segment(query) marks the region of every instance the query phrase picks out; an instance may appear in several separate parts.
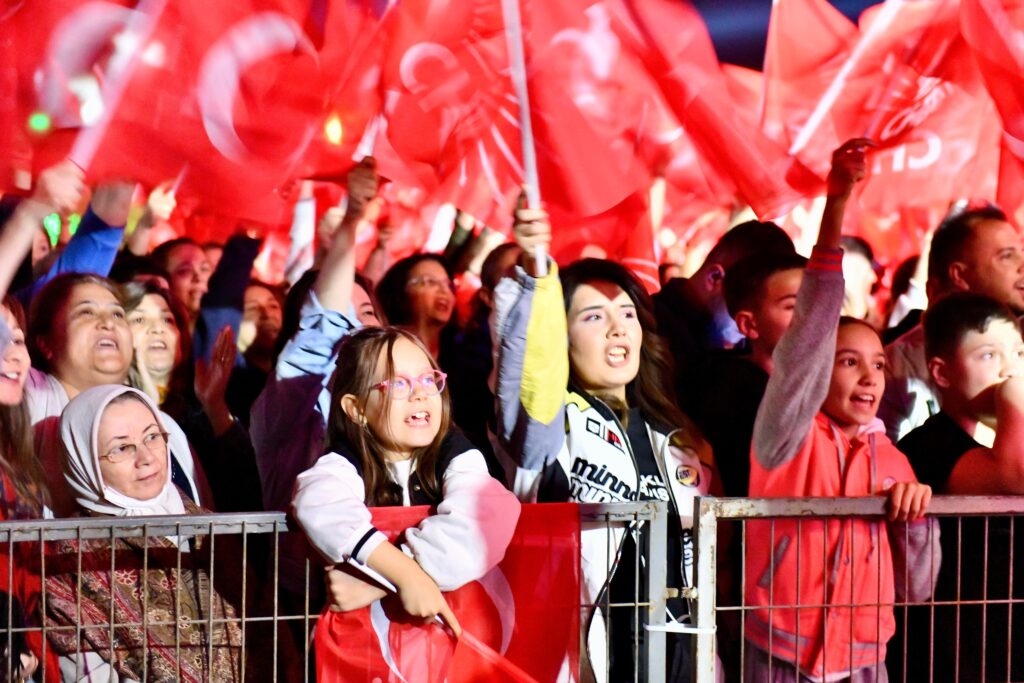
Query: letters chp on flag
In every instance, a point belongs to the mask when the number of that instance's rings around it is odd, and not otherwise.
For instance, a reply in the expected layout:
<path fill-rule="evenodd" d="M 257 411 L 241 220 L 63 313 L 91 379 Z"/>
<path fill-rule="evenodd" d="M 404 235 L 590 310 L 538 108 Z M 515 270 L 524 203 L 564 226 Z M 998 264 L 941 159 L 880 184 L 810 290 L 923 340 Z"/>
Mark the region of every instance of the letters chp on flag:
<path fill-rule="evenodd" d="M 914 253 L 920 237 L 918 225 L 901 220 L 909 215 L 929 215 L 962 197 L 991 197 L 995 184 L 998 126 L 977 69 L 960 34 L 957 4 L 951 0 L 921 0 L 911 3 L 887 3 L 869 8 L 855 27 L 824 0 L 780 0 L 773 5 L 765 67 L 765 102 L 761 127 L 819 175 L 827 174 L 831 151 L 848 138 L 867 136 L 880 145 L 869 153 L 870 183 L 859 185 L 848 215 L 885 261 L 897 261 Z"/>
<path fill-rule="evenodd" d="M 987 87 L 1002 120 L 997 201 L 1002 208 L 1015 217 L 1019 225 L 1024 217 L 1021 210 L 1024 205 L 1024 90 L 1024 5 L 1019 2 L 1005 2 L 997 0 L 962 0 L 960 7 L 961 30 L 974 55 Z"/>
<path fill-rule="evenodd" d="M 579 680 L 579 511 L 574 504 L 524 504 L 517 528 L 502 562 L 483 578 L 444 595 L 464 630 L 538 682 Z M 405 681 L 409 683 L 527 680 L 510 674 L 464 643 L 457 644 L 440 626 L 405 623 L 399 620 L 401 612 L 379 602 L 369 607 L 345 613 L 323 610 L 315 632 L 317 679 L 320 683 L 341 683 L 351 681 Z M 431 513 L 428 507 L 373 508 L 373 524 L 393 539 Z"/>
<path fill-rule="evenodd" d="M 981 143 L 991 119 L 978 75 L 959 35 L 956 3 L 949 0 L 921 0 L 911 3 L 888 3 L 867 9 L 856 27 L 823 0 L 781 0 L 773 5 L 765 64 L 765 103 L 761 128 L 784 144 L 820 176 L 827 174 L 832 150 L 851 137 L 871 137 L 880 147 L 872 152 L 873 182 L 863 186 L 863 201 L 877 211 L 895 211 L 908 202 L 951 201 L 981 184 L 984 177 L 975 149 L 985 150 Z"/>

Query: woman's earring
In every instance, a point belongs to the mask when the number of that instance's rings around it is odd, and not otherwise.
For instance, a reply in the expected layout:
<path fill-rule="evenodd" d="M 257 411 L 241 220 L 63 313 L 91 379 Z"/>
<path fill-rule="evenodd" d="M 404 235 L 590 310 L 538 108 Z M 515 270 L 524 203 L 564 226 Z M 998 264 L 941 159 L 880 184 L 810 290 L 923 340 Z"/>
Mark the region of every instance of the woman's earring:
<path fill-rule="evenodd" d="M 361 414 L 360 417 L 360 422 L 361 426 L 365 429 L 367 426 L 368 422 L 365 414 Z"/>

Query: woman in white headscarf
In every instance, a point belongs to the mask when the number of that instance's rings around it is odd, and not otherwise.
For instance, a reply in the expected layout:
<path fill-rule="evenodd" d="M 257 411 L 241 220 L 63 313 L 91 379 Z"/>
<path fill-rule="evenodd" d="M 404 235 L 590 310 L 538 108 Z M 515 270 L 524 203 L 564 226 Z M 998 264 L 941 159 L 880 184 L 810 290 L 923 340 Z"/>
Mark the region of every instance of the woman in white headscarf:
<path fill-rule="evenodd" d="M 202 538 L 189 539 L 172 536 L 60 542 L 47 562 L 46 615 L 48 628 L 66 627 L 49 633 L 52 644 L 60 654 L 64 681 L 240 681 L 241 634 L 237 624 L 217 621 L 236 618 L 234 609 L 209 585 L 208 562 Z M 178 430 L 167 429 L 158 409 L 144 393 L 121 385 L 105 385 L 88 389 L 70 401 L 62 414 L 60 429 L 65 452 L 64 475 L 78 505 L 86 515 L 128 517 L 197 514 L 202 512 L 174 485 L 169 474 L 172 454 L 187 452 L 188 445 Z M 111 609 L 116 626 L 111 640 Z M 208 647 L 212 647 L 212 662 L 207 658 Z"/>

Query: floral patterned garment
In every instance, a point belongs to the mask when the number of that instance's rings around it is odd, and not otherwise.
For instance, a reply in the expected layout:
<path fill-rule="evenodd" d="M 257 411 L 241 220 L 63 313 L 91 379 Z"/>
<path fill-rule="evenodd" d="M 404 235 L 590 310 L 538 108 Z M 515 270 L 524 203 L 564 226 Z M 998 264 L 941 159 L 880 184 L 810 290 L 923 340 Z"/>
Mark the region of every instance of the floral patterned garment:
<path fill-rule="evenodd" d="M 112 663 L 120 676 L 141 681 L 179 681 L 196 683 L 241 681 L 241 633 L 234 608 L 212 587 L 209 578 L 209 557 L 201 538 L 189 539 L 191 552 L 181 552 L 169 539 L 154 537 L 117 539 L 112 542 L 104 540 L 66 541 L 53 544 L 47 558 L 46 595 L 46 628 L 66 627 L 46 634 L 61 656 L 90 651 Z M 81 581 L 80 619 L 78 613 L 77 587 Z M 114 552 L 113 578 L 111 574 L 111 546 Z M 79 578 L 78 559 L 81 547 L 81 573 Z M 111 609 L 115 626 L 111 639 Z"/>

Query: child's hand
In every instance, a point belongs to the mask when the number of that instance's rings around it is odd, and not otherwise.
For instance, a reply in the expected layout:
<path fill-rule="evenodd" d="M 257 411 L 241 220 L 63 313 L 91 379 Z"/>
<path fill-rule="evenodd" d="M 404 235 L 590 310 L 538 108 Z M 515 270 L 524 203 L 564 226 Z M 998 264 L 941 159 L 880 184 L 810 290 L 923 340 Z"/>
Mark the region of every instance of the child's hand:
<path fill-rule="evenodd" d="M 888 491 L 888 517 L 889 521 L 913 522 L 923 517 L 932 496 L 931 486 L 916 482 L 897 482 Z"/>
<path fill-rule="evenodd" d="M 380 588 L 332 566 L 327 568 L 325 580 L 331 610 L 342 612 L 352 611 L 369 605 L 386 596 L 387 592 Z"/>
<path fill-rule="evenodd" d="M 404 610 L 411 616 L 422 618 L 428 622 L 439 616 L 451 629 L 457 638 L 461 636 L 461 627 L 435 582 L 422 569 L 408 573 L 397 587 L 398 595 Z"/>
<path fill-rule="evenodd" d="M 855 184 L 864 178 L 866 174 L 866 149 L 877 145 L 872 141 L 865 138 L 855 138 L 846 142 L 835 151 L 832 156 L 832 166 L 827 181 L 827 192 L 829 197 L 845 198 L 849 196 Z"/>

